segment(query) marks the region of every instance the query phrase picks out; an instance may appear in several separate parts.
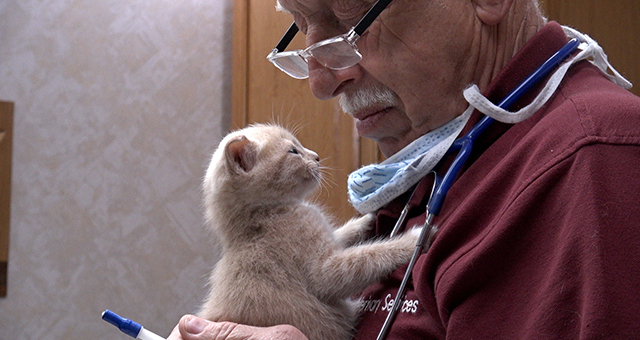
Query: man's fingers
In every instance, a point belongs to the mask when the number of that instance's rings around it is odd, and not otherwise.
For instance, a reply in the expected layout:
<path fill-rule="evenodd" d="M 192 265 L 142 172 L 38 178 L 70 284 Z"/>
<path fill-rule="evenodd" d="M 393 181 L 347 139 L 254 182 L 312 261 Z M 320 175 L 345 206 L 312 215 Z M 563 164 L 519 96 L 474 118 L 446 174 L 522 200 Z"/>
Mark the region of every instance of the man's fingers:
<path fill-rule="evenodd" d="M 289 325 L 280 325 L 269 327 L 257 327 L 239 324 L 231 322 L 213 322 L 191 315 L 184 315 L 167 340 L 268 340 L 272 339 L 287 340 L 309 340 L 296 328 Z"/>

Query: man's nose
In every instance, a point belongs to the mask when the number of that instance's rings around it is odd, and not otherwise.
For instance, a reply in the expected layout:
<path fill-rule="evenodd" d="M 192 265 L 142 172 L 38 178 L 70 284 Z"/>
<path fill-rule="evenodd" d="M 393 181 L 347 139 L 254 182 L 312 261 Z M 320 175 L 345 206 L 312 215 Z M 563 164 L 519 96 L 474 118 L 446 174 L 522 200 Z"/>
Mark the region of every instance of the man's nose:
<path fill-rule="evenodd" d="M 321 64 L 313 58 L 308 58 L 309 76 L 309 81 L 310 89 L 315 97 L 322 100 L 326 100 L 335 97 L 349 88 L 356 85 L 360 80 L 363 77 L 364 71 L 359 64 L 340 70 L 333 70 L 326 67 Z"/>

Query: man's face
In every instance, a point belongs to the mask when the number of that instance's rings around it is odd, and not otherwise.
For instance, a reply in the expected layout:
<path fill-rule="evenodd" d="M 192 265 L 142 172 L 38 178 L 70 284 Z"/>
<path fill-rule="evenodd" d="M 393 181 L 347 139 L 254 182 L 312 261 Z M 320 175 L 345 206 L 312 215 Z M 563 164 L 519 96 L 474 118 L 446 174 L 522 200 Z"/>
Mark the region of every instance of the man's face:
<path fill-rule="evenodd" d="M 420 136 L 440 126 L 461 113 L 467 106 L 461 94 L 463 88 L 473 80 L 469 66 L 472 61 L 469 51 L 473 35 L 473 8 L 469 0 L 394 0 L 356 43 L 364 58 L 358 65 L 342 70 L 331 70 L 324 67 L 311 58 L 309 62 L 309 78 L 311 91 L 318 99 L 327 99 L 338 96 L 343 110 L 355 118 L 358 132 L 361 136 L 375 140 L 385 155 L 390 156 Z M 281 6 L 292 14 L 297 25 L 306 36 L 307 46 L 317 42 L 346 32 L 361 19 L 375 1 L 371 0 L 279 0 Z"/>

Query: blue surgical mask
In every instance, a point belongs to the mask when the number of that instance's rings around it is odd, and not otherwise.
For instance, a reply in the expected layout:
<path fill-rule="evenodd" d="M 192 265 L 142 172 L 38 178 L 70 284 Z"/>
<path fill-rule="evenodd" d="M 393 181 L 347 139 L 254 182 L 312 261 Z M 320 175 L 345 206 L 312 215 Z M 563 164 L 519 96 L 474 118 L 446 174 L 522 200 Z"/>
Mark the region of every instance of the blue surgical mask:
<path fill-rule="evenodd" d="M 354 208 L 363 214 L 375 211 L 403 193 L 425 176 L 441 159 L 459 134 L 469 118 L 474 108 L 470 107 L 461 115 L 444 125 L 422 136 L 380 164 L 374 164 L 362 167 L 349 175 L 348 181 L 349 199 Z"/>

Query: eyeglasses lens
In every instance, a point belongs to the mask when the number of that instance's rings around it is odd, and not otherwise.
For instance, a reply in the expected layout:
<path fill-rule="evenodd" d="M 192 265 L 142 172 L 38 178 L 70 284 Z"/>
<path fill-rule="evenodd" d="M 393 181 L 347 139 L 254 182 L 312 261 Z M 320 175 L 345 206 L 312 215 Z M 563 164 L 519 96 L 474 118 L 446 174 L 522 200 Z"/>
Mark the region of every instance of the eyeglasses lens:
<path fill-rule="evenodd" d="M 362 58 L 361 54 L 357 51 L 356 47 L 348 42 L 343 38 L 336 39 L 325 44 L 322 44 L 315 46 L 309 50 L 309 53 L 319 62 L 326 67 L 336 70 L 338 70 L 350 67 L 358 63 Z"/>
<path fill-rule="evenodd" d="M 308 77 L 308 66 L 305 60 L 300 56 L 296 54 L 291 54 L 287 55 L 277 55 L 277 57 L 271 60 L 279 69 L 286 73 L 290 76 L 297 79 L 303 79 Z"/>

